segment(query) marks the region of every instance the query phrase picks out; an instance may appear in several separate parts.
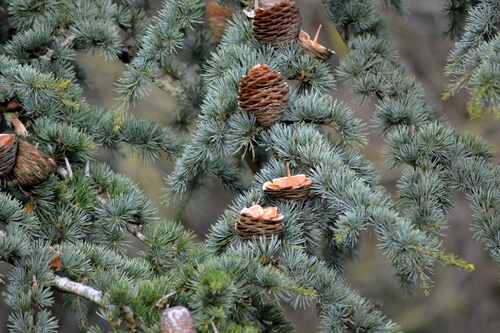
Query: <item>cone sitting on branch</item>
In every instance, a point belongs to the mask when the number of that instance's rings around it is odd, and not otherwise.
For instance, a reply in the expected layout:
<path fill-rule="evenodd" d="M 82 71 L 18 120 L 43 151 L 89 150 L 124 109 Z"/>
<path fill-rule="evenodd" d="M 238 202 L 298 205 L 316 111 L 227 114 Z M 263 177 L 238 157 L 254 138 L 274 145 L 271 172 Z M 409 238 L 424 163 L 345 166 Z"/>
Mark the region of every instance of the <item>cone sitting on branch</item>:
<path fill-rule="evenodd" d="M 182 306 L 174 306 L 176 307 L 167 308 L 162 312 L 160 325 L 161 327 L 161 333 L 196 333 L 195 325 L 191 314 L 189 310 Z"/>
<path fill-rule="evenodd" d="M 54 160 L 43 155 L 36 147 L 25 141 L 20 141 L 17 154 L 17 158 L 14 170 L 14 177 L 17 183 L 22 186 L 33 186 L 38 184 L 45 180 L 56 168 L 56 164 Z"/>
<path fill-rule="evenodd" d="M 258 123 L 262 126 L 269 127 L 281 117 L 281 115 L 288 105 L 288 95 L 289 89 L 287 81 L 279 72 L 272 70 L 269 66 L 259 64 L 252 68 L 247 75 L 242 78 L 240 82 L 238 100 L 240 108 L 244 111 L 254 114 Z"/>
<path fill-rule="evenodd" d="M 242 239 L 249 239 L 262 236 L 269 237 L 273 235 L 278 235 L 282 233 L 284 226 L 283 219 L 284 221 L 284 216 L 280 214 L 277 207 L 270 207 L 264 208 L 257 204 L 248 208 L 244 208 L 240 213 L 240 220 L 235 224 L 235 229 Z"/>
<path fill-rule="evenodd" d="M 14 168 L 16 160 L 17 148 L 17 142 L 15 134 L 0 134 L 0 178 L 4 178 L 8 176 Z"/>
<path fill-rule="evenodd" d="M 263 184 L 263 189 L 266 194 L 271 197 L 279 199 L 296 200 L 304 200 L 309 196 L 311 188 L 312 182 L 310 178 L 303 174 L 296 175 L 292 176 L 289 166 L 287 164 L 287 175 L 288 176 L 274 179 L 272 181 L 268 181 Z"/>
<path fill-rule="evenodd" d="M 313 40 L 307 32 L 303 31 L 300 32 L 298 40 L 299 44 L 305 51 L 313 56 L 325 61 L 329 59 L 335 52 L 322 45 L 318 41 L 320 32 L 322 27 L 320 24 Z"/>
<path fill-rule="evenodd" d="M 253 23 L 253 34 L 257 41 L 275 46 L 283 46 L 296 40 L 300 32 L 302 24 L 302 19 L 299 10 L 296 6 L 294 1 L 290 0 L 264 0 L 260 2 L 257 0 L 255 4 L 255 11 Z"/>

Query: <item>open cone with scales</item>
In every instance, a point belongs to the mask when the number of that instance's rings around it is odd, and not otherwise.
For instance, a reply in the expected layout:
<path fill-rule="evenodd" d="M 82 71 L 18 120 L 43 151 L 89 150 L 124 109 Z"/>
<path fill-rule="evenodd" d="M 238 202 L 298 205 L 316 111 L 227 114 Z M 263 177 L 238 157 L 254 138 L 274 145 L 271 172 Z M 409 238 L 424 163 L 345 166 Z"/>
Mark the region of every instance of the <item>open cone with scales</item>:
<path fill-rule="evenodd" d="M 287 175 L 288 176 L 274 179 L 272 181 L 268 181 L 263 184 L 263 189 L 266 194 L 272 198 L 292 200 L 304 200 L 309 197 L 312 184 L 312 180 L 304 174 L 292 175 L 288 164 L 287 167 Z"/>
<path fill-rule="evenodd" d="M 302 30 L 299 35 L 298 40 L 299 45 L 304 49 L 304 51 L 312 55 L 313 56 L 325 61 L 329 59 L 335 52 L 322 45 L 318 42 L 320 33 L 323 25 L 320 25 L 317 30 L 314 39 L 311 39 L 311 36 L 306 32 Z"/>
<path fill-rule="evenodd" d="M 288 105 L 289 91 L 289 87 L 285 77 L 265 64 L 258 64 L 251 69 L 240 81 L 239 87 L 238 104 L 243 111 L 254 114 L 259 125 L 266 127 L 270 127 L 281 118 L 282 114 Z"/>
<path fill-rule="evenodd" d="M 284 216 L 279 211 L 277 207 L 269 207 L 263 208 L 258 204 L 242 209 L 239 221 L 236 223 L 235 228 L 237 232 L 242 239 L 251 239 L 257 237 L 270 237 L 273 235 L 278 235 L 282 233 L 284 226 Z"/>
<path fill-rule="evenodd" d="M 249 16 L 253 18 L 253 34 L 256 40 L 262 43 L 269 44 L 276 46 L 284 46 L 296 40 L 300 32 L 302 24 L 302 17 L 294 1 L 290 0 L 261 0 L 260 2 L 256 0 L 254 12 Z"/>
<path fill-rule="evenodd" d="M 0 112 L 4 112 L 11 113 L 18 112 L 22 110 L 22 105 L 14 98 L 15 99 L 11 99 L 4 102 L 0 102 Z"/>

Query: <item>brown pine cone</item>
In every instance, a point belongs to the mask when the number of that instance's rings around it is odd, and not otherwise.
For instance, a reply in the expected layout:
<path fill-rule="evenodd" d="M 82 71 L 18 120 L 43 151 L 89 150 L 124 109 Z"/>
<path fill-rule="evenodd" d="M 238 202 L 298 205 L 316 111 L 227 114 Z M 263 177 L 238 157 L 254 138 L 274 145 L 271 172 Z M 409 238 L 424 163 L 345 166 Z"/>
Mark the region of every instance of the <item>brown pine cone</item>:
<path fill-rule="evenodd" d="M 15 134 L 0 134 L 0 178 L 5 178 L 10 174 L 14 167 L 16 162 L 17 148 L 17 142 Z"/>
<path fill-rule="evenodd" d="M 19 185 L 24 186 L 33 186 L 38 184 L 45 180 L 51 173 L 55 171 L 56 165 L 54 160 L 45 156 L 35 147 L 29 143 L 21 140 L 19 143 L 16 164 L 14 170 L 14 177 Z"/>
<path fill-rule="evenodd" d="M 22 105 L 15 99 L 10 99 L 12 100 L 8 100 L 1 102 L 0 103 L 0 113 L 3 112 L 18 112 L 22 110 Z"/>
<path fill-rule="evenodd" d="M 163 311 L 161 317 L 161 322 L 160 324 L 162 333 L 196 333 L 195 325 L 190 312 L 188 309 L 182 306 L 177 306 L 168 308 Z"/>
<path fill-rule="evenodd" d="M 212 33 L 212 41 L 217 44 L 222 39 L 228 19 L 232 16 L 233 12 L 230 8 L 223 6 L 219 4 L 215 1 L 210 1 L 207 5 L 206 9 L 207 13 L 207 21 Z"/>
<path fill-rule="evenodd" d="M 296 6 L 294 1 L 290 0 L 269 0 L 265 1 L 261 1 L 260 7 L 256 8 L 253 23 L 253 34 L 257 41 L 275 46 L 281 46 L 287 44 L 296 40 L 300 32 L 302 24 L 302 19 L 299 10 Z"/>
<path fill-rule="evenodd" d="M 288 105 L 288 95 L 289 89 L 288 84 L 284 77 L 278 72 L 273 70 L 268 66 L 259 64 L 252 68 L 247 75 L 243 77 L 240 83 L 238 100 L 240 108 L 246 112 L 253 113 L 256 117 L 257 121 L 261 126 L 270 127 L 276 121 L 280 119 L 281 115 Z"/>
<path fill-rule="evenodd" d="M 242 239 L 250 239 L 261 236 L 268 237 L 281 234 L 284 227 L 283 219 L 284 221 L 284 216 L 278 212 L 278 208 L 274 207 L 270 207 L 264 208 L 259 205 L 254 205 L 248 208 L 244 208 L 240 213 L 240 220 L 235 224 L 235 229 Z"/>

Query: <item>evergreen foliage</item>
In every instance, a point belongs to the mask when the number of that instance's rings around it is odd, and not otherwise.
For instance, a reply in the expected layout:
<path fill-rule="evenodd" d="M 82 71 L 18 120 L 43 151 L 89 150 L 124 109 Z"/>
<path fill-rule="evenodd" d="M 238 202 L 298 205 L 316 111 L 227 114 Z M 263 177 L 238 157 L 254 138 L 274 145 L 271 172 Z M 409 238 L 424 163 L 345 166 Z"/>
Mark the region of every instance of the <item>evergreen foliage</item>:
<path fill-rule="evenodd" d="M 472 97 L 469 106 L 470 113 L 477 116 L 485 111 L 490 111 L 500 116 L 500 8 L 499 2 L 494 0 L 482 0 L 469 10 L 465 21 L 464 32 L 457 42 L 449 57 L 449 63 L 446 69 L 447 74 L 452 80 L 448 94 L 453 94 L 464 87 L 469 89 Z"/>
<path fill-rule="evenodd" d="M 343 263 L 355 256 L 363 233 L 374 232 L 381 252 L 388 258 L 402 287 L 409 292 L 431 291 L 433 268 L 439 263 L 473 271 L 473 265 L 443 250 L 441 237 L 454 192 L 467 193 L 473 210 L 473 233 L 496 262 L 500 263 L 500 168 L 494 164 L 489 146 L 480 139 L 451 129 L 426 102 L 423 89 L 399 62 L 398 56 L 387 38 L 378 2 L 363 0 L 323 0 L 332 21 L 349 44 L 350 53 L 335 67 L 307 53 L 296 41 L 278 48 L 261 44 L 253 37 L 251 19 L 240 10 L 252 4 L 247 1 L 219 1 L 233 11 L 220 41 L 213 39 L 211 27 L 205 20 L 206 8 L 202 0 L 164 0 L 158 13 L 152 18 L 146 1 L 136 0 L 14 0 L 0 3 L 0 8 L 8 11 L 8 27 L 0 47 L 0 133 L 16 133 L 16 139 L 27 141 L 57 165 L 53 173 L 37 185 L 19 186 L 14 174 L 0 181 L 0 259 L 12 265 L 3 298 L 10 309 L 7 330 L 14 333 L 59 331 L 58 319 L 53 315 L 56 294 L 62 293 L 78 315 L 83 332 L 160 332 L 161 311 L 180 304 L 190 310 L 198 332 L 290 332 L 294 325 L 287 319 L 283 304 L 298 308 L 316 306 L 323 332 L 401 332 L 400 328 L 367 300 L 356 293 L 343 278 Z M 125 144 L 136 150 L 146 159 L 155 161 L 162 153 L 177 158 L 175 169 L 166 179 L 170 204 L 179 205 L 209 177 L 218 178 L 234 196 L 234 202 L 212 226 L 203 243 L 176 221 L 162 220 L 155 206 L 133 182 L 94 158 L 99 147 L 118 150 Z M 447 70 L 454 82 L 453 91 L 465 85 L 473 91 L 472 108 L 499 110 L 499 17 L 498 1 L 449 1 L 450 31 L 454 36 L 463 33 L 452 52 Z M 288 104 L 280 121 L 269 127 L 259 126 L 254 115 L 238 108 L 239 82 L 257 64 L 266 64 L 289 80 Z M 376 105 L 374 122 L 386 141 L 388 166 L 402 168 L 397 197 L 391 197 L 380 184 L 374 167 L 358 151 L 367 144 L 366 128 L 345 103 L 329 95 L 337 81 L 348 82 L 360 100 L 373 99 Z M 116 85 L 121 107 L 108 111 L 87 103 L 81 85 L 83 79 L 76 60 L 76 52 L 97 50 L 110 60 L 120 60 L 128 65 Z M 197 118 L 189 140 L 183 147 L 168 129 L 129 114 L 125 108 L 145 97 L 153 85 L 175 95 L 179 103 L 178 124 L 186 128 Z M 257 204 L 276 207 L 285 218 L 282 235 L 243 240 L 234 227 L 242 209 Z M 308 199 L 299 202 L 272 198 L 263 191 L 264 183 L 287 174 L 287 165 L 294 174 L 303 173 L 313 181 Z M 141 241 L 145 250 L 139 255 L 128 255 L 124 249 L 131 236 Z M 87 318 L 96 308 L 108 325 L 101 327 Z M 384 1 L 400 13 L 406 12 L 401 0 Z M 15 125 L 23 123 L 25 132 Z"/>

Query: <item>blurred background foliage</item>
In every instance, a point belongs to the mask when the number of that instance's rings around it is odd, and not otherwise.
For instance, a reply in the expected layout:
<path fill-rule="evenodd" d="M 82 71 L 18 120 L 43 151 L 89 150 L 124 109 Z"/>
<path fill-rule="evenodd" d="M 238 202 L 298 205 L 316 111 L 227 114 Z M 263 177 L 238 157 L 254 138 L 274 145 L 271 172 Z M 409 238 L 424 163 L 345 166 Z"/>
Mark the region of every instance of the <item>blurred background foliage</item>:
<path fill-rule="evenodd" d="M 399 323 L 407 333 L 441 333 L 500 332 L 500 278 L 498 269 L 481 249 L 479 244 L 473 240 L 469 229 L 471 213 L 463 197 L 456 197 L 456 207 L 449 212 L 449 228 L 446 232 L 445 248 L 476 265 L 476 271 L 472 273 L 463 272 L 449 267 L 439 267 L 435 276 L 435 288 L 430 296 L 418 295 L 408 296 L 401 290 L 390 265 L 375 249 L 375 240 L 367 239 L 363 242 L 357 259 L 349 264 L 346 269 L 347 279 L 362 294 L 379 306 L 388 317 Z M 467 111 L 468 98 L 465 91 L 445 101 L 440 98 L 448 83 L 443 70 L 450 50 L 453 45 L 447 34 L 448 25 L 444 10 L 447 0 L 408 0 L 409 14 L 403 18 L 387 12 L 387 20 L 393 40 L 406 66 L 425 87 L 429 103 L 459 131 L 479 134 L 493 146 L 500 163 L 500 120 L 489 114 L 485 114 L 479 119 L 471 119 Z M 160 207 L 163 216 L 178 218 L 202 238 L 211 223 L 215 221 L 231 201 L 231 196 L 215 181 L 195 191 L 184 207 L 169 207 L 162 202 L 164 185 L 163 178 L 173 170 L 173 163 L 165 159 L 153 164 L 146 164 L 139 158 L 125 158 L 128 154 L 112 153 L 108 151 L 102 151 L 99 158 L 108 162 L 115 171 L 125 174 L 139 183 L 153 201 Z M 86 78 L 86 94 L 91 104 L 112 107 L 116 102 L 113 85 L 124 69 L 123 63 L 106 61 L 101 57 L 90 54 L 79 54 L 79 60 Z M 175 98 L 159 90 L 155 90 L 130 111 L 141 117 L 157 121 L 163 125 L 168 126 L 175 122 L 177 104 Z M 382 184 L 390 191 L 395 192 L 399 171 L 384 166 L 384 149 L 383 138 L 375 130 L 371 130 L 369 144 L 363 153 L 377 168 L 381 175 Z M 313 32 L 320 23 L 327 28 L 322 30 L 321 39 L 328 46 L 332 45 L 333 35 L 320 0 L 295 0 L 302 11 L 306 31 Z M 339 85 L 334 95 L 348 103 L 358 116 L 370 124 L 374 108 L 369 100 L 361 101 L 353 97 L 349 85 Z M 291 312 L 298 332 L 314 332 L 317 322 L 312 311 Z M 61 323 L 65 332 L 76 332 L 70 316 Z M 4 327 L 6 316 L 5 308 L 0 300 L 0 327 Z M 180 139 L 190 134 L 184 129 L 174 129 Z M 159 1 L 151 1 L 151 11 L 159 7 Z M 131 250 L 138 250 L 131 244 Z"/>

